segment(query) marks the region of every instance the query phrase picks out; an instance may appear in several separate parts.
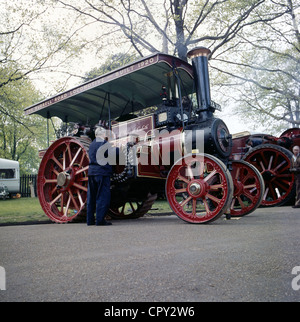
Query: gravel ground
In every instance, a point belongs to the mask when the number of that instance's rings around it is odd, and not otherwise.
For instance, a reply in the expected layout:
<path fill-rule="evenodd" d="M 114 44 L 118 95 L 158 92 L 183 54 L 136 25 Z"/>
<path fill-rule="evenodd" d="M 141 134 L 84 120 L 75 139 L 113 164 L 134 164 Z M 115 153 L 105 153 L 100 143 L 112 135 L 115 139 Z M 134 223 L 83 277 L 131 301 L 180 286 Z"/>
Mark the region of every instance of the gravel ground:
<path fill-rule="evenodd" d="M 298 276 L 292 274 L 293 267 L 300 266 L 299 238 L 300 224 L 300 210 L 289 207 L 261 208 L 252 214 L 239 219 L 227 220 L 223 217 L 215 222 L 205 225 L 193 225 L 183 222 L 175 216 L 145 216 L 137 220 L 113 221 L 113 225 L 98 227 L 81 224 L 47 224 L 0 227 L 0 265 L 6 270 L 6 290 L 0 290 L 0 302 L 13 301 L 51 301 L 152 302 L 167 302 L 176 301 L 183 302 L 222 301 L 300 301 L 300 291 L 293 290 L 291 281 Z M 293 281 L 300 286 L 300 280 Z"/>

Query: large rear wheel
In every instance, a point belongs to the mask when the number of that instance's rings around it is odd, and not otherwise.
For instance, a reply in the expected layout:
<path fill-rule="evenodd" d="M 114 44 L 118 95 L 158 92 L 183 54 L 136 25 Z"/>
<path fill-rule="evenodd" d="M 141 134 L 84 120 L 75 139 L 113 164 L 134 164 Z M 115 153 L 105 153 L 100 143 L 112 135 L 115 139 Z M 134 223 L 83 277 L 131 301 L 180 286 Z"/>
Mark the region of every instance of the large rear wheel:
<path fill-rule="evenodd" d="M 63 137 L 52 144 L 46 152 L 41 162 L 39 170 L 37 183 L 38 197 L 43 210 L 48 217 L 54 222 L 63 223 L 71 221 L 83 211 L 87 199 L 88 181 L 88 174 L 89 160 L 87 152 L 90 140 L 70 137 Z"/>
<path fill-rule="evenodd" d="M 295 191 L 294 182 L 295 181 L 294 174 L 290 172 L 292 153 L 283 147 L 270 144 L 264 144 L 256 147 L 251 150 L 244 156 L 244 160 L 255 166 L 261 174 L 265 183 L 265 191 L 261 205 L 264 206 L 280 206 L 285 204 L 291 200 L 294 196 Z"/>

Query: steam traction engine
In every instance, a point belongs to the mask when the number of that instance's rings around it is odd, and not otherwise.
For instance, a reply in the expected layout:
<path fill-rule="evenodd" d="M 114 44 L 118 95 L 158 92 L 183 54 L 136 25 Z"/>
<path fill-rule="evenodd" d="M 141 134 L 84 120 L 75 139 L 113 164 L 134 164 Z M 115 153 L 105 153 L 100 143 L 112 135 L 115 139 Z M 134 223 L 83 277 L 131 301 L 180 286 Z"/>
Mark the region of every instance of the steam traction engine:
<path fill-rule="evenodd" d="M 115 172 L 111 183 L 112 197 L 109 215 L 115 218 L 138 218 L 150 210 L 159 193 L 165 192 L 170 206 L 177 216 L 189 223 L 206 223 L 215 220 L 226 212 L 240 216 L 252 212 L 261 202 L 264 191 L 263 179 L 254 166 L 245 161 L 236 161 L 231 157 L 232 139 L 224 122 L 220 119 L 214 118 L 213 114 L 218 105 L 211 101 L 208 68 L 208 60 L 209 50 L 201 47 L 190 51 L 188 55 L 192 61 L 192 65 L 175 57 L 158 53 L 92 80 L 73 89 L 25 109 L 26 114 L 38 114 L 50 119 L 54 116 L 61 118 L 68 125 L 75 124 L 73 131 L 55 141 L 44 153 L 40 166 L 38 177 L 38 195 L 41 205 L 47 216 L 57 223 L 69 222 L 84 212 L 87 197 L 88 181 L 88 149 L 94 134 L 95 125 L 102 119 L 109 130 L 111 143 L 119 147 L 125 162 L 115 166 Z M 158 108 L 152 113 L 138 117 L 139 110 L 154 106 Z"/>
<path fill-rule="evenodd" d="M 241 133 L 233 138 L 233 146 L 231 158 L 237 160 L 244 160 L 254 165 L 261 174 L 265 184 L 265 192 L 262 199 L 261 206 L 281 206 L 294 201 L 295 193 L 295 179 L 294 174 L 289 171 L 291 166 L 292 152 L 292 148 L 296 145 L 300 146 L 300 128 L 292 128 L 285 131 L 278 137 L 266 134 L 258 134 L 252 135 L 248 132 Z"/>

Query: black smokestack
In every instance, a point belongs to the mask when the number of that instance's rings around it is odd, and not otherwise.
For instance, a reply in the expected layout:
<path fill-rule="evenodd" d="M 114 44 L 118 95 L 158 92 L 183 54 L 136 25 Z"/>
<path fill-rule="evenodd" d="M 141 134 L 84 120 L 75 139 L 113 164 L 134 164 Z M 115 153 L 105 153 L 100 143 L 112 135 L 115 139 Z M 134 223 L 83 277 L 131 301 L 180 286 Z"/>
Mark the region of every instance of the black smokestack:
<path fill-rule="evenodd" d="M 193 60 L 192 62 L 194 74 L 194 78 L 196 90 L 197 99 L 198 107 L 198 111 L 201 112 L 201 119 L 205 120 L 213 116 L 213 111 L 211 108 L 211 104 L 210 85 L 208 69 L 208 57 L 212 51 L 204 47 L 197 47 L 188 52 L 187 57 Z"/>

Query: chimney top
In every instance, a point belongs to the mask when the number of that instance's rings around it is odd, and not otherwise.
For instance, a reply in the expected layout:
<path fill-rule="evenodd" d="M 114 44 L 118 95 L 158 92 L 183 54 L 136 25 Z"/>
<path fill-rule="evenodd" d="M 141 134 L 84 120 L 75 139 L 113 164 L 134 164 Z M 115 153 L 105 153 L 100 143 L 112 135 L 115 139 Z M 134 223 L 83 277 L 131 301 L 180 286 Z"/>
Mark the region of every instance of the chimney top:
<path fill-rule="evenodd" d="M 207 56 L 212 53 L 211 52 L 210 49 L 203 47 L 197 47 L 193 49 L 188 52 L 187 55 L 188 58 L 192 59 L 196 57 L 203 56 Z"/>

